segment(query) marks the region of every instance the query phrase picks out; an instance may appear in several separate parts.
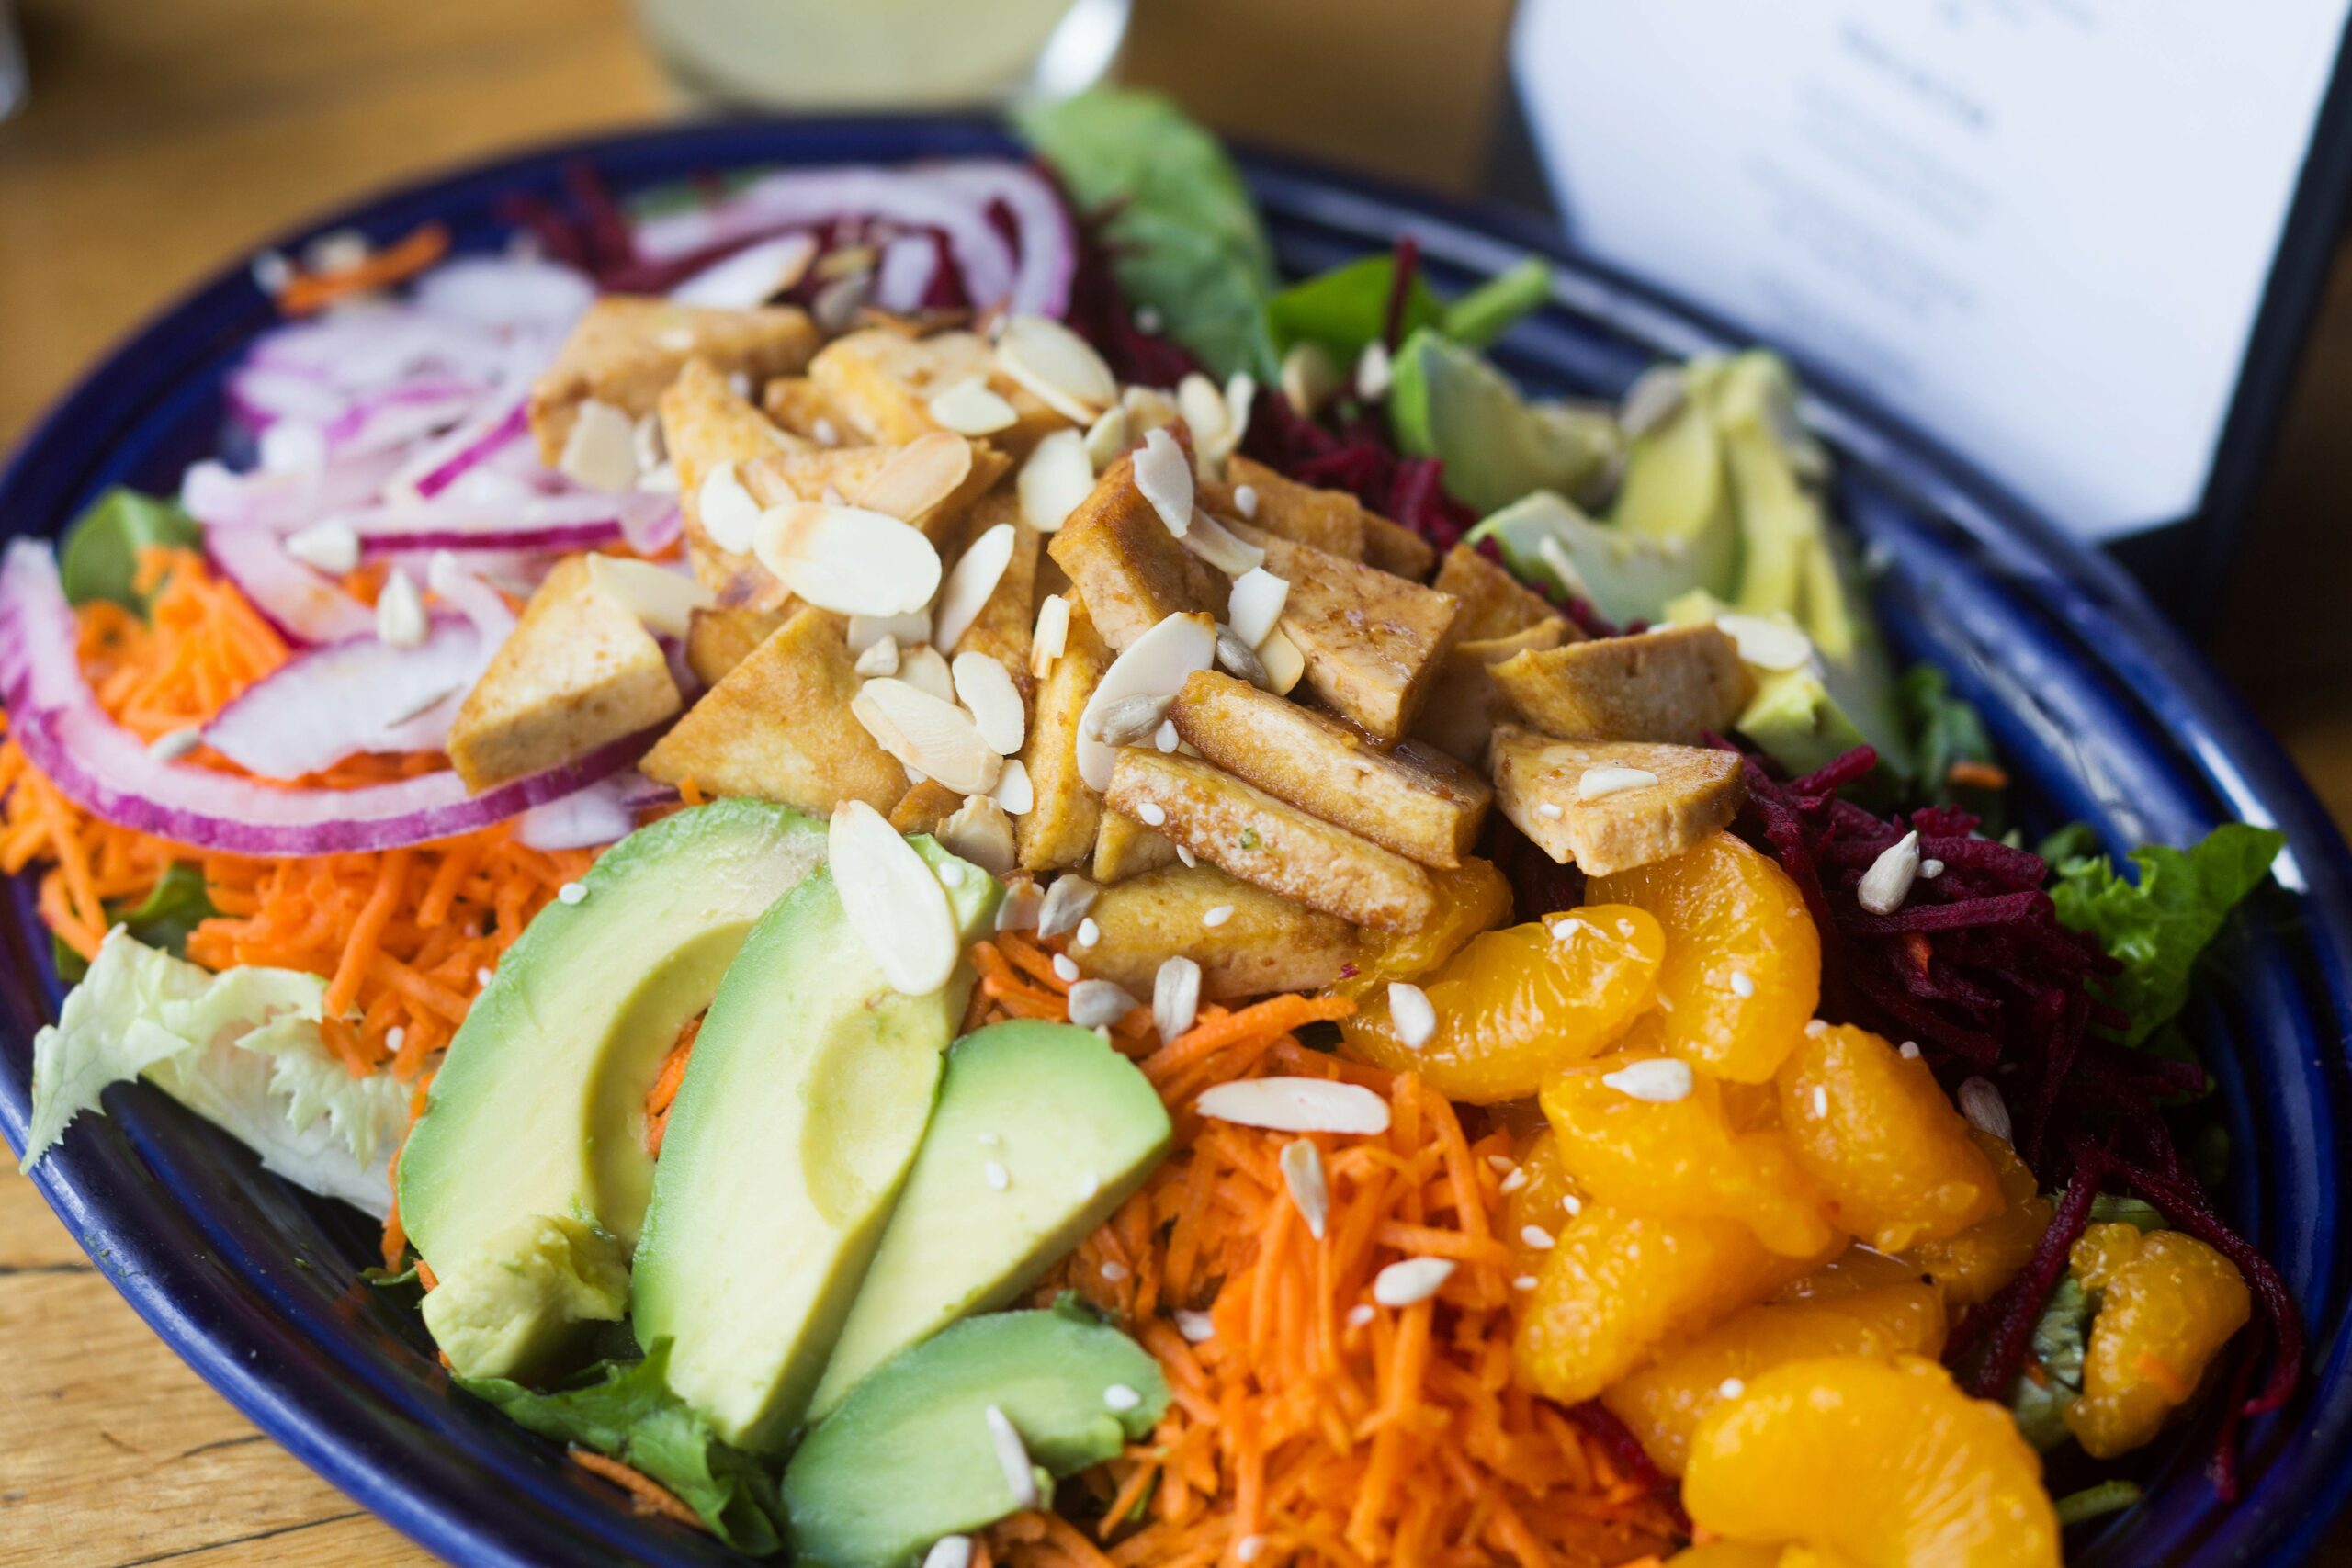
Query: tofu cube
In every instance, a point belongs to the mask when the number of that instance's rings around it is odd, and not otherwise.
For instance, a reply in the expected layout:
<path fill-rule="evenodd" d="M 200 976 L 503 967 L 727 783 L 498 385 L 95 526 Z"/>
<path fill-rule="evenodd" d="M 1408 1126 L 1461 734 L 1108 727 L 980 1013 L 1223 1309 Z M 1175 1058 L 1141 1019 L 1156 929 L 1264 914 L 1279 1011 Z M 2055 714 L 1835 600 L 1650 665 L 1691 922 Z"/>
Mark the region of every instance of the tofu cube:
<path fill-rule="evenodd" d="M 1509 724 L 1494 735 L 1489 763 L 1498 807 L 1509 819 L 1555 862 L 1576 864 L 1589 875 L 1608 875 L 1679 854 L 1731 822 L 1745 795 L 1738 754 L 1721 750 L 1639 742 L 1559 740 Z M 1622 773 L 1608 775 L 1615 784 L 1634 784 L 1587 799 L 1586 774 L 1599 769 L 1633 771 L 1656 781 L 1644 783 Z"/>
<path fill-rule="evenodd" d="M 984 652 L 1007 667 L 1026 701 L 1034 697 L 1035 682 L 1030 672 L 1032 639 L 1037 604 L 1036 585 L 1045 536 L 1023 519 L 1014 489 L 1001 484 L 976 502 L 965 523 L 958 555 L 996 525 L 1011 525 L 1014 530 L 1014 549 L 992 592 L 951 649 L 942 650 L 951 657 L 965 652 Z"/>
<path fill-rule="evenodd" d="M 1492 795 L 1486 780 L 1469 765 L 1411 740 L 1385 750 L 1351 727 L 1218 671 L 1190 675 L 1170 711 L 1180 735 L 1208 761 L 1329 823 L 1344 828 L 1423 864 L 1453 868 L 1476 841 Z"/>
<path fill-rule="evenodd" d="M 1413 726 L 1412 737 L 1467 763 L 1482 764 L 1496 724 L 1515 718 L 1515 712 L 1492 676 L 1490 667 L 1523 651 L 1555 649 L 1577 633 L 1565 618 L 1555 617 L 1504 637 L 1457 642 L 1448 650 Z"/>
<path fill-rule="evenodd" d="M 658 401 L 665 445 L 677 475 L 688 553 L 697 577 L 727 604 L 780 610 L 790 596 L 752 553 L 726 550 L 710 538 L 700 515 L 701 485 L 713 470 L 726 464 L 748 465 L 776 454 L 806 449 L 806 444 L 780 430 L 736 391 L 709 360 L 690 359 Z"/>
<path fill-rule="evenodd" d="M 743 467 L 742 482 L 763 507 L 795 501 L 823 502 L 831 495 L 850 505 L 883 513 L 918 527 L 936 545 L 956 539 L 968 511 L 1006 472 L 1011 459 L 990 445 L 937 432 L 902 446 L 868 445 L 775 453 Z"/>
<path fill-rule="evenodd" d="M 1222 518 L 1240 519 L 1265 532 L 1352 561 L 1364 558 L 1365 509 L 1352 493 L 1302 484 L 1245 457 L 1236 455 L 1227 459 L 1224 482 L 1204 482 L 1198 488 L 1201 507 Z M 1255 504 L 1245 510 L 1236 493 L 1246 486 Z"/>
<path fill-rule="evenodd" d="M 516 625 L 464 701 L 451 728 L 447 751 L 470 793 L 552 769 L 677 715 L 683 702 L 662 650 L 628 607 L 597 587 L 582 555 L 562 559 L 540 584 Z"/>
<path fill-rule="evenodd" d="M 1102 811 L 1091 871 L 1091 879 L 1103 886 L 1179 861 L 1176 845 L 1162 835 L 1117 811 Z"/>
<path fill-rule="evenodd" d="M 1223 618 L 1230 586 L 1224 575 L 1193 554 L 1170 530 L 1136 483 L 1132 455 L 1114 460 L 1046 546 L 1047 554 L 1061 567 L 1084 598 L 1098 632 L 1114 650 L 1121 650 L 1169 615 L 1205 611 Z"/>
<path fill-rule="evenodd" d="M 661 398 L 691 359 L 703 359 L 723 377 L 741 373 L 754 384 L 799 371 L 818 351 L 820 335 L 805 312 L 790 306 L 727 310 L 681 305 L 661 298 L 607 295 L 596 300 L 580 320 L 548 367 L 535 381 L 526 402 L 529 423 L 543 460 L 552 467 L 560 458 L 580 405 L 591 399 L 617 408 L 634 418 L 654 412 Z"/>
<path fill-rule="evenodd" d="M 783 626 L 788 617 L 777 612 L 758 609 L 722 608 L 693 610 L 689 622 L 685 650 L 688 666 L 706 687 L 716 685 L 765 639 Z"/>
<path fill-rule="evenodd" d="M 1150 997 L 1159 965 L 1171 956 L 1187 956 L 1201 965 L 1203 1000 L 1232 1001 L 1274 992 L 1317 990 L 1331 986 L 1363 960 L 1376 943 L 1352 925 L 1204 865 L 1173 865 L 1133 876 L 1103 888 L 1089 911 L 1101 934 L 1083 960 L 1087 974 L 1113 981 L 1140 998 Z M 1207 923 L 1212 911 L 1223 911 L 1217 924 Z"/>
<path fill-rule="evenodd" d="M 1280 624 L 1305 660 L 1304 686 L 1325 704 L 1385 743 L 1407 735 L 1447 649 L 1453 644 L 1460 605 L 1453 597 L 1374 568 L 1252 530 L 1245 536 L 1266 550 L 1264 569 L 1290 584 Z"/>
<path fill-rule="evenodd" d="M 930 400 L 956 384 L 975 378 L 1013 406 L 1017 423 L 989 438 L 1014 457 L 1024 456 L 1046 434 L 1069 423 L 998 369 L 995 350 L 985 339 L 967 332 L 946 332 L 916 338 L 887 328 L 870 328 L 845 335 L 826 345 L 808 366 L 810 387 L 867 440 L 899 445 L 942 428 L 929 412 Z"/>
<path fill-rule="evenodd" d="M 1432 583 L 1436 591 L 1450 593 L 1462 602 L 1460 640 L 1483 641 L 1509 637 L 1547 621 L 1557 621 L 1571 634 L 1563 640 L 1579 639 L 1583 635 L 1544 599 L 1473 546 L 1459 544 L 1447 553 Z"/>
<path fill-rule="evenodd" d="M 842 799 L 860 799 L 886 814 L 898 807 L 910 787 L 905 770 L 881 748 L 852 714 L 849 704 L 859 687 L 842 618 L 806 606 L 741 660 L 684 715 L 639 765 L 650 777 L 673 784 L 689 778 L 709 795 L 757 796 L 823 816 Z"/>
<path fill-rule="evenodd" d="M 1546 650 L 1527 650 L 1491 667 L 1491 674 L 1521 718 L 1535 728 L 1558 739 L 1688 743 L 1732 727 L 1754 694 L 1754 682 L 1730 637 L 1710 624 L 1666 627 L 1628 637 L 1586 640 Z"/>
<path fill-rule="evenodd" d="M 1091 854 L 1097 840 L 1102 803 L 1100 795 L 1086 784 L 1079 771 L 1077 750 L 1081 713 L 1112 660 L 1113 653 L 1095 630 L 1083 599 L 1072 594 L 1064 649 L 1036 687 L 1029 728 L 1021 755 L 1035 795 L 1032 810 L 1014 818 L 1021 866 L 1035 872 L 1078 865 Z"/>
<path fill-rule="evenodd" d="M 1363 558 L 1366 563 L 1382 570 L 1419 582 L 1426 581 L 1436 561 L 1436 551 L 1432 546 L 1409 528 L 1368 509 L 1364 513 L 1365 543 Z"/>
<path fill-rule="evenodd" d="M 830 402 L 806 375 L 771 379 L 762 390 L 761 407 L 767 417 L 782 429 L 818 446 L 835 446 L 860 439 L 864 434 L 858 425 Z"/>
<path fill-rule="evenodd" d="M 1435 886 L 1423 868 L 1355 833 L 1321 820 L 1198 759 L 1130 747 L 1119 752 L 1104 800 L 1112 809 L 1147 822 L 1158 818 L 1161 834 L 1238 878 L 1355 924 L 1392 931 L 1412 931 L 1426 924 L 1436 909 Z"/>

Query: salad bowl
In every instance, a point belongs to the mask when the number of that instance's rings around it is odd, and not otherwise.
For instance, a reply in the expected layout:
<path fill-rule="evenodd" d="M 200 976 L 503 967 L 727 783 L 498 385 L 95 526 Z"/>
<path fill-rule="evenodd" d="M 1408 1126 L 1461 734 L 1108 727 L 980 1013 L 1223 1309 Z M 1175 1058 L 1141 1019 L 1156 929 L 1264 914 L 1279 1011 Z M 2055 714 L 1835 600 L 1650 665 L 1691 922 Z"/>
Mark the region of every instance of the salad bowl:
<path fill-rule="evenodd" d="M 2214 1073 L 2229 1145 L 2222 1212 L 2278 1265 L 2310 1325 L 2307 1376 L 2293 1402 L 2245 1434 L 2243 1497 L 2224 1505 L 2199 1472 L 2222 1411 L 2217 1400 L 2149 1451 L 2144 1503 L 2069 1540 L 2082 1562 L 2290 1563 L 2306 1557 L 2339 1506 L 2352 1437 L 2352 1243 L 2339 1202 L 2338 1153 L 2352 1125 L 2352 857 L 2313 796 L 2232 695 L 2111 563 L 2074 544 L 1914 431 L 1815 377 L 1804 415 L 1839 454 L 1839 510 L 1864 542 L 1881 615 L 1902 657 L 1933 661 L 1982 713 L 2018 778 L 2029 828 L 2085 821 L 2109 850 L 2191 840 L 2227 820 L 2276 826 L 2289 840 L 2277 875 L 2217 953 L 2193 1022 Z M 741 1562 L 710 1539 L 632 1514 L 554 1450 L 454 1391 L 413 1312 L 358 1274 L 376 1248 L 362 1216 L 277 1182 L 230 1138 L 132 1085 L 35 1170 L 40 1189 L 80 1243 L 150 1325 L 224 1396 L 331 1482 L 435 1553 L 466 1563 Z M 1656 359 L 1727 348 L 1741 336 L 1638 282 L 1579 262 L 1528 216 L 1444 202 L 1267 158 L 1242 161 L 1284 272 L 1312 273 L 1413 236 L 1433 281 L 1457 287 L 1536 253 L 1556 265 L 1552 299 L 1496 345 L 1495 357 L 1528 387 L 1612 398 Z M 0 480 L 0 524 L 11 536 L 52 534 L 111 484 L 164 491 L 220 436 L 226 373 L 276 316 L 243 265 L 225 269 L 135 333 L 26 436 Z M 556 197 L 567 165 L 583 159 L 622 194 L 689 176 L 777 163 L 879 163 L 1008 152 L 1010 138 L 976 122 L 906 120 L 695 126 L 552 147 L 382 194 L 274 241 L 284 251 L 345 227 L 382 242 L 437 220 L 461 253 L 502 244 L 501 202 L 516 192 Z M 28 1134 L 31 1037 L 62 994 L 25 880 L 14 886 L 0 1001 L 0 1133 L 20 1149 Z"/>

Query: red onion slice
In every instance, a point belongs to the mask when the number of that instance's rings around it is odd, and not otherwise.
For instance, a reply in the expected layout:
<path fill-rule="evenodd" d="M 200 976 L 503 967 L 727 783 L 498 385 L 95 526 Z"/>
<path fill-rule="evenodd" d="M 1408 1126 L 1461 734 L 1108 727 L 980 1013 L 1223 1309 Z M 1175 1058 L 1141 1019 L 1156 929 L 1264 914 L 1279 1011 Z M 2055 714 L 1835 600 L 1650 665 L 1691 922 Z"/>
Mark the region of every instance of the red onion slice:
<path fill-rule="evenodd" d="M 209 527 L 204 534 L 204 548 L 215 568 L 240 589 L 259 613 L 288 638 L 299 644 L 332 643 L 375 635 L 375 615 L 367 605 L 288 554 L 277 532 L 260 527 Z"/>
<path fill-rule="evenodd" d="M 526 329 L 554 336 L 565 332 L 594 301 L 595 287 L 578 272 L 545 259 L 513 256 L 465 256 L 448 260 L 420 277 L 411 297 L 414 306 L 492 329 Z"/>
<path fill-rule="evenodd" d="M 100 710 L 81 674 L 75 653 L 76 623 L 61 588 L 54 554 L 47 543 L 19 539 L 9 546 L 0 571 L 0 699 L 9 714 L 10 730 L 27 756 L 70 800 L 108 821 L 199 849 L 248 856 L 305 856 L 390 849 L 473 831 L 579 790 L 629 765 L 650 739 L 646 734 L 614 742 L 563 767 L 468 796 L 455 773 L 439 773 L 355 790 L 294 790 L 158 759 Z"/>
<path fill-rule="evenodd" d="M 307 650 L 238 695 L 203 728 L 204 742 L 250 773 L 270 779 L 293 779 L 322 771 L 349 757 L 365 753 L 443 750 L 457 708 L 487 663 L 483 637 L 472 624 L 451 617 L 436 619 L 424 643 L 411 649 L 392 648 L 371 636 Z"/>
<path fill-rule="evenodd" d="M 1012 217 L 1018 239 L 1019 272 L 1005 307 L 1012 313 L 1035 313 L 1058 319 L 1067 314 L 1077 262 L 1078 242 L 1073 221 L 1058 190 L 1035 169 L 1023 164 L 1001 161 L 973 160 L 927 166 L 922 175 L 985 209 L 1000 203 Z"/>

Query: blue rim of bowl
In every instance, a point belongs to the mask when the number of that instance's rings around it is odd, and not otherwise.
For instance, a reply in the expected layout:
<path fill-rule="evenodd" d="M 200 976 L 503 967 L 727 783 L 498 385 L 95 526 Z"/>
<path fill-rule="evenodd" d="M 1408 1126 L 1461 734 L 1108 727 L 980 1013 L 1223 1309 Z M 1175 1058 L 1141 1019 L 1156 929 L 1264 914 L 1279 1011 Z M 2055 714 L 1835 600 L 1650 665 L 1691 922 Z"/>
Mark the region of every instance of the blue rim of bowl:
<path fill-rule="evenodd" d="M 2194 1474 L 2193 1432 L 2176 1439 L 2148 1503 L 2096 1535 L 2086 1554 L 2098 1561 L 2288 1563 L 2306 1556 L 2347 1495 L 2337 1461 L 2352 1448 L 2352 1316 L 2346 1302 L 2345 1235 L 2332 1207 L 2334 1132 L 2351 1124 L 2352 857 L 2324 809 L 2269 737 L 2111 561 L 2077 545 L 1920 432 L 1884 416 L 1816 367 L 1807 367 L 1806 416 L 1866 482 L 1861 510 L 1916 510 L 1921 520 L 1869 520 L 1921 558 L 1894 590 L 1897 644 L 1905 614 L 1940 617 L 1987 654 L 1951 671 L 1962 694 L 1982 698 L 2004 744 L 2047 749 L 2072 734 L 2131 733 L 2150 761 L 2089 781 L 2064 806 L 2127 823 L 2252 819 L 2285 830 L 2292 926 L 2234 945 L 2265 980 L 2239 1014 L 2297 1020 L 2296 1037 L 2324 1043 L 2304 1062 L 2265 1064 L 2301 1077 L 2256 1086 L 2233 1051 L 2214 1059 L 2233 1139 L 2232 1188 L 2318 1190 L 2320 1209 L 2284 1237 L 2256 1231 L 2312 1311 L 2310 1378 L 2290 1411 L 2253 1425 L 2245 1496 L 2233 1511 L 2217 1508 Z M 551 1462 L 482 1475 L 466 1509 L 403 1481 L 401 1455 L 443 1426 L 436 1393 L 361 1364 L 330 1361 L 286 1319 L 254 1314 L 253 1301 L 289 1308 L 295 1296 L 204 1210 L 175 1196 L 192 1172 L 145 1130 L 163 1102 L 136 1086 L 111 1093 L 106 1153 L 63 1145 L 34 1173 L 45 1197 L 141 1315 L 216 1389 L 319 1473 L 430 1550 L 457 1561 L 523 1564 L 595 1551 L 672 1563 L 735 1561 L 703 1540 L 605 1508 L 580 1518 L 581 1483 Z M 1503 358 L 1532 378 L 1618 387 L 1645 358 L 1735 345 L 1743 334 L 1631 278 L 1575 257 L 1531 214 L 1417 193 L 1379 180 L 1261 154 L 1242 160 L 1286 262 L 1312 266 L 1413 231 L 1440 276 L 1485 274 L 1532 252 L 1558 264 L 1554 308 L 1504 344 Z M 229 355 L 273 319 L 242 264 L 224 268 L 134 330 L 27 434 L 0 478 L 0 528 L 51 532 L 107 482 L 204 455 L 184 448 L 192 409 L 211 404 Z M 515 189 L 552 191 L 564 165 L 584 158 L 624 192 L 690 173 L 778 161 L 884 161 L 1004 152 L 1012 145 L 995 125 L 952 118 L 723 122 L 562 141 L 401 184 L 279 235 L 277 249 L 349 225 L 383 240 L 434 217 L 469 214 L 478 239 L 495 197 Z M 2063 660 L 2081 688 L 2052 707 L 2002 658 L 2021 609 L 2034 616 L 2035 657 Z M 0 922 L 11 980 L 48 979 L 19 886 L 16 922 Z M 40 985 L 13 983 L 1 998 L 15 1055 L 52 1001 Z M 22 1147 L 28 1087 L 16 1070 L 0 1075 L 0 1134 Z M 2286 1125 L 2256 1142 L 2247 1098 L 2259 1086 Z"/>

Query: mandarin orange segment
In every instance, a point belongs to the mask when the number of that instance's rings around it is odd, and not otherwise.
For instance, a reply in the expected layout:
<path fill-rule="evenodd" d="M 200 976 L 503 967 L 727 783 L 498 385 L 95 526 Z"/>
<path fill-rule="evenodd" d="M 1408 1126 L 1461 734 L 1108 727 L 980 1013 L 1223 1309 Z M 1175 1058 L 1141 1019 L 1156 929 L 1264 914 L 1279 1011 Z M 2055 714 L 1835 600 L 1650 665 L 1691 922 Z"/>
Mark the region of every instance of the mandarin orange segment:
<path fill-rule="evenodd" d="M 1669 1217 L 1733 1219 L 1746 1225 L 1771 1251 L 1789 1257 L 1815 1257 L 1829 1247 L 1836 1234 L 1824 1216 L 1822 1197 L 1796 1162 L 1784 1135 L 1777 1130 L 1736 1132 L 1720 1088 L 1705 1073 L 1691 1069 L 1692 1090 L 1679 1100 L 1657 1101 L 1618 1088 L 1625 1069 L 1646 1058 L 1614 1054 L 1565 1070 L 1545 1081 L 1540 1102 L 1560 1140 L 1560 1158 L 1590 1195 L 1622 1210 Z"/>
<path fill-rule="evenodd" d="M 1709 1413 L 1764 1373 L 1789 1362 L 1836 1354 L 1883 1355 L 1906 1353 L 1933 1357 L 1940 1352 L 1945 1339 L 1945 1310 L 1936 1287 L 1914 1279 L 1839 1295 L 1744 1308 L 1702 1336 L 1619 1382 L 1601 1395 L 1601 1403 L 1624 1422 L 1664 1473 L 1679 1476 L 1684 1470 L 1692 1434 Z"/>
<path fill-rule="evenodd" d="M 1580 1213 L 1589 1197 L 1568 1173 L 1561 1160 L 1558 1136 L 1547 1129 L 1533 1138 L 1517 1162 L 1513 1173 L 1504 1177 L 1505 1194 L 1501 1223 L 1504 1237 L 1516 1252 L 1521 1275 L 1538 1274 L 1553 1240 Z"/>
<path fill-rule="evenodd" d="M 1671 1054 L 1725 1078 L 1755 1084 L 1770 1080 L 1819 1004 L 1820 939 L 1794 883 L 1773 862 L 1727 833 L 1718 833 L 1679 855 L 1589 883 L 1589 897 L 1596 902 L 1630 905 L 1650 911 L 1667 932 L 1668 954 L 1657 977 L 1657 1008 L 1627 1039 L 1627 1047 Z"/>
<path fill-rule="evenodd" d="M 1550 1073 L 1604 1050 L 1651 1001 L 1665 942 L 1656 919 L 1638 908 L 1589 908 L 1477 935 L 1419 984 L 1435 1018 L 1434 1032 L 1417 1045 L 1401 1034 L 1387 986 L 1373 988 L 1340 1029 L 1353 1055 L 1385 1069 L 1417 1072 L 1430 1087 L 1456 1100 L 1490 1104 L 1532 1095 Z"/>
<path fill-rule="evenodd" d="M 1667 1561 L 1667 1568 L 1856 1568 L 1851 1560 L 1828 1550 L 1804 1544 L 1771 1545 L 1719 1540 L 1688 1548 Z"/>
<path fill-rule="evenodd" d="M 1923 1282 L 1924 1271 L 1905 1260 L 1856 1244 L 1843 1250 L 1813 1272 L 1788 1284 L 1770 1299 L 1776 1303 L 1831 1299 L 1889 1286 Z"/>
<path fill-rule="evenodd" d="M 2070 1262 L 2085 1288 L 2100 1293 L 2084 1363 L 2084 1395 L 2061 1412 L 2065 1424 L 2093 1458 L 2109 1459 L 2143 1445 L 2154 1436 L 2171 1411 L 2189 1399 L 2216 1353 L 2250 1317 L 2252 1299 L 2237 1268 L 2217 1249 L 2181 1232 L 2161 1231 L 2144 1235 L 2131 1224 L 2102 1224 L 2090 1226 L 2070 1252 Z"/>
<path fill-rule="evenodd" d="M 1967 1397 L 1940 1365 L 1921 1357 L 1838 1356 L 1789 1362 L 1748 1381 L 1737 1398 L 1724 1400 L 1700 1423 L 1691 1441 L 1681 1497 L 1695 1524 L 1720 1536 L 1746 1541 L 1800 1541 L 1846 1556 L 1865 1568 L 2056 1568 L 2061 1562 L 2058 1520 L 2041 1484 L 2041 1463 L 2004 1407 Z"/>
<path fill-rule="evenodd" d="M 2040 1194 L 2035 1178 L 2006 1140 L 1972 1125 L 1970 1136 L 1996 1170 L 2003 1205 L 1997 1213 L 1943 1240 L 1920 1244 L 1903 1255 L 1905 1261 L 1934 1279 L 1943 1288 L 1948 1303 L 1955 1308 L 1982 1304 L 1999 1291 L 2027 1264 L 2051 1222 L 2053 1205 Z"/>
<path fill-rule="evenodd" d="M 1894 1252 L 1951 1236 L 2000 1211 L 2003 1198 L 1994 1165 L 1971 1139 L 1971 1126 L 1951 1105 L 1923 1060 L 1901 1055 L 1881 1037 L 1856 1027 L 1816 1024 L 1806 1029 L 1777 1077 L 1782 1124 L 1800 1163 L 1829 1200 L 1832 1220 L 1880 1251 Z"/>
<path fill-rule="evenodd" d="M 1362 998 L 1395 980 L 1419 981 L 1453 956 L 1474 937 L 1508 922 L 1514 906 L 1510 884 L 1491 862 L 1466 855 L 1456 868 L 1426 868 L 1436 892 L 1435 913 L 1419 929 L 1410 932 L 1377 935 L 1379 943 L 1357 972 L 1330 987 L 1335 993 Z"/>
<path fill-rule="evenodd" d="M 1546 1255 L 1513 1346 L 1518 1368 L 1530 1385 L 1547 1396 L 1569 1404 L 1591 1398 L 1651 1359 L 1663 1345 L 1700 1333 L 1805 1271 L 1810 1262 L 1781 1258 L 1764 1248 L 1745 1226 L 1730 1221 L 1672 1219 L 1634 1214 L 1594 1201 L 1561 1231 Z"/>

